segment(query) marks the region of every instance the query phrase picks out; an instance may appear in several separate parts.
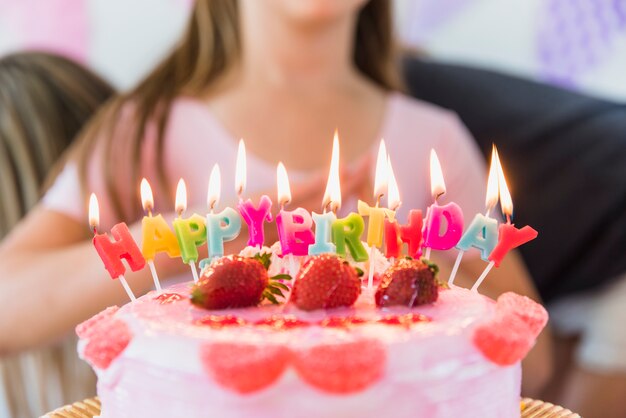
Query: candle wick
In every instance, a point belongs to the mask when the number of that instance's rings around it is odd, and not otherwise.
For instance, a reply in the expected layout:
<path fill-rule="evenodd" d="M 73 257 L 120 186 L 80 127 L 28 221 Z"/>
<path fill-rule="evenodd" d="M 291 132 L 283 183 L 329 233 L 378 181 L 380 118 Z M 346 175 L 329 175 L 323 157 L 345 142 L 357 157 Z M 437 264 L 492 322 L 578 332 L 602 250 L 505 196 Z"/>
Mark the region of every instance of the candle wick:
<path fill-rule="evenodd" d="M 507 212 L 506 217 L 507 224 L 511 224 L 510 213 L 509 215 Z"/>

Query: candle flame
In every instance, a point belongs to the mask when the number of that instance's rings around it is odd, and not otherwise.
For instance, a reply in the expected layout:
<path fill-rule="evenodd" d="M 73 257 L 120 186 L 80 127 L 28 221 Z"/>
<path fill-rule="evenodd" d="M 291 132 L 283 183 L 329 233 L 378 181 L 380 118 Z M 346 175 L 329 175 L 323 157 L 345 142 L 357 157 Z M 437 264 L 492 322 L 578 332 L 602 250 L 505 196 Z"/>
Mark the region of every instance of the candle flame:
<path fill-rule="evenodd" d="M 391 163 L 389 155 L 387 160 L 388 186 L 388 194 L 387 198 L 389 210 L 390 209 L 395 211 L 401 204 L 400 196 L 398 187 L 394 172 Z"/>
<path fill-rule="evenodd" d="M 246 150 L 244 140 L 240 139 L 238 147 L 237 158 L 236 163 L 235 184 L 236 192 L 240 197 L 244 193 L 246 186 L 246 164 Z"/>
<path fill-rule="evenodd" d="M 504 215 L 508 217 L 512 216 L 513 210 L 513 205 L 511 195 L 507 185 L 505 177 L 499 157 L 495 160 L 497 161 L 498 177 L 499 192 L 501 208 Z"/>
<path fill-rule="evenodd" d="M 88 216 L 90 228 L 96 231 L 99 225 L 99 207 L 97 198 L 95 193 L 91 193 L 89 201 L 89 207 Z"/>
<path fill-rule="evenodd" d="M 187 205 L 187 192 L 185 183 L 182 177 L 178 182 L 176 191 L 175 210 L 180 217 L 186 209 Z"/>
<path fill-rule="evenodd" d="M 388 184 L 387 161 L 387 152 L 385 143 L 383 138 L 380 143 L 377 158 L 375 175 L 374 196 L 378 201 L 387 191 Z"/>
<path fill-rule="evenodd" d="M 446 193 L 446 188 L 442 170 L 438 157 L 434 149 L 431 149 L 430 158 L 430 166 L 431 188 L 431 193 L 434 199 L 437 200 L 437 198 Z"/>
<path fill-rule="evenodd" d="M 220 169 L 218 164 L 215 164 L 212 169 L 210 176 L 209 183 L 208 187 L 207 200 L 208 207 L 212 210 L 217 204 L 220 198 L 221 190 L 221 174 Z"/>
<path fill-rule="evenodd" d="M 493 145 L 489 172 L 487 189 L 485 205 L 486 203 L 487 213 L 497 204 L 498 200 L 499 193 L 498 174 L 498 164 L 499 158 L 496 146 Z"/>
<path fill-rule="evenodd" d="M 142 178 L 140 186 L 142 205 L 144 211 L 151 212 L 154 206 L 154 202 L 152 190 L 146 178 Z"/>
<path fill-rule="evenodd" d="M 335 130 L 333 142 L 331 161 L 328 179 L 322 205 L 323 209 L 329 206 L 331 211 L 335 212 L 339 210 L 342 203 L 339 170 L 339 165 L 340 153 L 338 131 Z"/>
<path fill-rule="evenodd" d="M 279 161 L 277 168 L 277 189 L 278 201 L 281 206 L 285 205 L 291 201 L 291 194 L 288 176 L 286 169 L 283 163 Z"/>

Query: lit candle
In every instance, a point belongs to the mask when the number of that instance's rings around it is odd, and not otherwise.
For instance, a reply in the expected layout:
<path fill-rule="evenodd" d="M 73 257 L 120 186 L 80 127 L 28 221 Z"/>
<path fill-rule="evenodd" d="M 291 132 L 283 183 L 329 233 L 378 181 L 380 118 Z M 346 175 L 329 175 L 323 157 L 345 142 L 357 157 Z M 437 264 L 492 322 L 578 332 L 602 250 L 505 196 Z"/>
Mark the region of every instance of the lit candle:
<path fill-rule="evenodd" d="M 421 254 L 422 234 L 422 225 L 423 223 L 421 210 L 410 210 L 407 225 L 399 225 L 395 218 L 385 219 L 385 229 L 386 257 L 391 259 L 398 258 L 401 253 L 401 247 L 403 242 L 407 243 L 408 247 L 408 256 L 418 259 Z M 401 204 L 397 183 L 389 158 L 388 175 L 389 179 L 388 186 L 388 207 L 395 212 Z"/>
<path fill-rule="evenodd" d="M 92 193 L 90 197 L 89 206 L 89 224 L 94 233 L 93 244 L 111 278 L 114 279 L 118 278 L 132 302 L 136 299 L 124 276 L 125 267 L 121 259 L 125 259 L 132 271 L 138 271 L 145 267 L 145 260 L 139 248 L 132 237 L 126 224 L 122 222 L 115 225 L 111 230 L 112 241 L 106 233 L 102 234 L 98 234 L 99 218 L 99 208 L 96 196 Z"/>
<path fill-rule="evenodd" d="M 369 260 L 370 258 L 370 265 L 368 271 L 368 287 L 372 289 L 374 272 L 373 263 L 374 247 L 382 247 L 383 239 L 384 221 L 386 216 L 393 220 L 395 213 L 387 208 L 380 208 L 380 200 L 386 192 L 388 185 L 388 159 L 384 140 L 381 140 L 378 153 L 376 166 L 374 192 L 375 206 L 371 207 L 361 200 L 358 201 L 358 211 L 360 216 L 368 216 L 368 223 L 367 242 L 370 247 Z"/>
<path fill-rule="evenodd" d="M 490 212 L 497 203 L 498 199 L 498 170 L 497 172 L 498 159 L 497 150 L 494 144 L 492 151 L 485 205 L 486 203 L 486 211 L 485 215 L 477 214 L 472 221 L 456 246 L 459 252 L 448 281 L 449 285 L 452 285 L 464 254 L 468 250 L 473 247 L 479 249 L 481 253 L 481 258 L 485 261 L 489 261 L 488 256 L 493 250 L 497 242 L 498 236 L 498 228 L 497 221 L 490 217 Z"/>
<path fill-rule="evenodd" d="M 519 246 L 536 238 L 539 233 L 528 225 L 518 230 L 511 222 L 510 218 L 513 212 L 513 205 L 512 200 L 499 159 L 496 159 L 497 163 L 498 177 L 498 185 L 502 212 L 506 217 L 506 223 L 500 225 L 499 230 L 498 242 L 488 258 L 489 263 L 481 275 L 474 284 L 471 290 L 476 292 L 477 290 L 493 267 L 498 267 L 506 254 L 511 250 Z"/>
<path fill-rule="evenodd" d="M 449 250 L 457 244 L 463 232 L 463 214 L 460 207 L 456 203 L 452 202 L 442 206 L 438 205 L 438 198 L 446 192 L 446 188 L 441 167 L 436 152 L 431 149 L 430 159 L 431 191 L 434 202 L 427 210 L 423 234 L 424 238 L 425 258 L 430 260 L 430 253 L 431 249 L 442 250 Z M 442 226 L 442 221 L 445 217 L 447 224 L 445 231 L 441 232 Z"/>
<path fill-rule="evenodd" d="M 261 196 L 258 207 L 255 207 L 250 199 L 244 202 L 243 197 L 246 185 L 246 154 L 244 141 L 240 139 L 238 150 L 236 164 L 236 172 L 235 185 L 239 200 L 237 208 L 248 227 L 249 236 L 247 245 L 260 248 L 264 245 L 264 222 L 271 222 L 273 218 L 271 212 L 272 202 L 270 198 L 266 195 Z"/>
<path fill-rule="evenodd" d="M 221 186 L 221 177 L 219 167 L 216 163 L 212 170 L 210 177 L 207 198 L 207 202 L 210 212 L 206 217 L 206 221 L 208 248 L 210 258 L 222 257 L 224 254 L 224 242 L 232 241 L 238 236 L 241 229 L 241 219 L 238 213 L 232 207 L 228 207 L 215 215 L 214 210 L 220 198 Z"/>
<path fill-rule="evenodd" d="M 313 212 L 312 217 L 315 224 L 315 243 L 309 246 L 309 255 L 316 255 L 326 253 L 336 253 L 336 247 L 332 240 L 331 234 L 332 230 L 332 225 L 336 218 L 336 212 L 341 208 L 341 192 L 339 176 L 339 148 L 338 131 L 335 132 L 332 151 L 331 162 L 327 184 L 322 204 L 323 212 L 321 214 Z M 326 210 L 330 208 L 329 212 Z"/>
<path fill-rule="evenodd" d="M 187 194 L 184 180 L 180 179 L 177 186 L 175 208 L 178 218 L 173 221 L 173 226 L 179 245 L 183 262 L 189 265 L 193 276 L 194 282 L 198 282 L 198 274 L 195 264 L 199 256 L 197 247 L 203 245 L 206 241 L 206 229 L 205 220 L 202 216 L 195 214 L 185 220 L 181 217 L 187 207 Z"/>
<path fill-rule="evenodd" d="M 314 242 L 314 236 L 311 229 L 313 221 L 310 215 L 305 209 L 300 207 L 292 211 L 287 211 L 283 209 L 291 200 L 291 195 L 288 177 L 286 169 L 282 162 L 279 162 L 277 169 L 277 181 L 278 201 L 281 208 L 276 218 L 277 227 L 282 255 L 287 256 L 290 264 L 290 273 L 294 278 L 297 272 L 293 255 L 298 256 L 307 255 L 309 246 Z"/>
<path fill-rule="evenodd" d="M 158 252 L 165 252 L 172 258 L 180 256 L 180 249 L 175 235 L 161 214 L 153 216 L 154 201 L 152 191 L 148 181 L 144 178 L 141 182 L 141 192 L 142 206 L 147 215 L 142 218 L 142 253 L 147 262 L 152 275 L 156 290 L 161 291 L 160 283 L 153 260 Z"/>

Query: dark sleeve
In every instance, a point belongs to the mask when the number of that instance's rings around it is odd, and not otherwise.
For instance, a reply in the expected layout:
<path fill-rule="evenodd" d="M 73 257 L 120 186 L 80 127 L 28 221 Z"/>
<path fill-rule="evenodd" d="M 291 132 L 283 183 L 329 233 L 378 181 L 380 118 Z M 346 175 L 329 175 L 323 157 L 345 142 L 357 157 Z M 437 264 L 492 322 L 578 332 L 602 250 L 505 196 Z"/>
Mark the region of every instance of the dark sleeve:
<path fill-rule="evenodd" d="M 408 91 L 414 96 L 457 112 L 471 132 L 486 156 L 493 142 L 497 145 L 507 173 L 515 207 L 514 222 L 520 226 L 529 224 L 539 231 L 539 238 L 521 247 L 521 252 L 542 295 L 548 301 L 569 294 L 599 287 L 626 273 L 626 105 L 608 102 L 555 87 L 489 71 L 454 65 L 433 63 L 408 58 L 403 62 Z"/>

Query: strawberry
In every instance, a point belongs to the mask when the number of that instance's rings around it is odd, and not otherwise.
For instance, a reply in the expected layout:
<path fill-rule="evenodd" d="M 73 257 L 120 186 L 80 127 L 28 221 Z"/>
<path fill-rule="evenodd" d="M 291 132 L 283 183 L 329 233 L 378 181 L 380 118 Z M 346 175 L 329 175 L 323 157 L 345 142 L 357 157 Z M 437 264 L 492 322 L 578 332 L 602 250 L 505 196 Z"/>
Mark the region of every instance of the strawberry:
<path fill-rule="evenodd" d="M 506 292 L 498 297 L 496 307 L 496 315 L 503 316 L 512 315 L 517 317 L 528 325 L 531 338 L 536 338 L 544 328 L 548 321 L 548 314 L 545 308 L 538 303 L 527 297 L 511 292 Z"/>
<path fill-rule="evenodd" d="M 508 316 L 498 317 L 483 323 L 475 328 L 472 340 L 475 346 L 483 355 L 497 365 L 506 366 L 511 365 L 523 359 L 533 346 L 534 339 L 529 335 L 530 331 L 528 324 L 518 317 L 509 314 Z"/>
<path fill-rule="evenodd" d="M 397 261 L 384 272 L 381 278 L 381 282 L 378 287 L 375 296 L 376 304 L 380 307 L 399 305 L 411 307 L 435 302 L 438 297 L 438 284 L 435 278 L 437 267 L 424 262 L 408 258 L 404 258 Z"/>
<path fill-rule="evenodd" d="M 84 349 L 83 356 L 92 366 L 102 369 L 107 369 L 114 359 L 115 359 L 126 349 L 132 338 L 132 334 L 126 323 L 118 319 L 111 318 L 101 320 L 92 328 L 88 336 L 89 340 Z"/>
<path fill-rule="evenodd" d="M 383 344 L 376 340 L 370 339 L 365 339 L 359 341 L 331 344 L 318 345 L 295 353 L 294 362 L 295 370 L 302 379 L 311 385 L 326 392 L 341 394 L 357 392 L 363 390 L 381 378 L 384 372 L 386 363 L 386 352 Z"/>
<path fill-rule="evenodd" d="M 325 254 L 309 258 L 304 264 L 300 270 L 291 295 L 291 301 L 299 308 L 304 310 L 327 309 L 341 307 L 349 307 L 355 303 L 361 291 L 361 283 L 356 270 L 345 261 L 334 255 Z"/>
<path fill-rule="evenodd" d="M 76 326 L 75 330 L 78 337 L 82 339 L 84 338 L 88 338 L 93 331 L 97 328 L 98 324 L 111 319 L 115 313 L 119 310 L 119 306 L 111 306 L 102 311 L 96 315 L 90 318 Z"/>
<path fill-rule="evenodd" d="M 200 358 L 206 372 L 212 376 L 219 384 L 228 389 L 244 394 L 260 390 L 272 384 L 280 378 L 291 360 L 291 353 L 289 349 L 283 346 L 262 346 L 251 344 L 223 342 L 203 345 L 200 349 Z"/>

